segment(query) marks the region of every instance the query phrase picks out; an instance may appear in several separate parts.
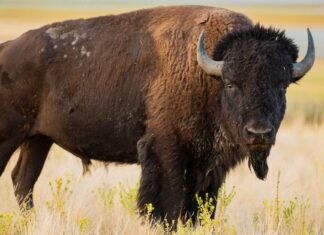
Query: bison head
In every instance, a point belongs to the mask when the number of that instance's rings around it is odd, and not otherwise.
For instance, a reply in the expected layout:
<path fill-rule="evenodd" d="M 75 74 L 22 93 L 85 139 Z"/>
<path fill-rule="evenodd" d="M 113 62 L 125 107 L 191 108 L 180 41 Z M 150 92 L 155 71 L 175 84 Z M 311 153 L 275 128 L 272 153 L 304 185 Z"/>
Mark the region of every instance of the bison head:
<path fill-rule="evenodd" d="M 286 38 L 284 32 L 256 25 L 250 28 L 231 32 L 225 35 L 216 45 L 214 51 L 213 59 L 209 58 L 204 48 L 204 33 L 201 34 L 198 42 L 197 53 L 198 63 L 203 70 L 214 78 L 222 82 L 220 94 L 221 106 L 221 121 L 223 126 L 235 142 L 240 144 L 245 153 L 249 156 L 249 167 L 252 166 L 258 178 L 263 179 L 266 177 L 268 171 L 267 160 L 271 147 L 275 142 L 275 137 L 285 112 L 286 104 L 286 90 L 289 85 L 297 81 L 308 72 L 314 63 L 315 55 L 313 40 L 310 32 L 308 29 L 308 50 L 306 56 L 301 62 L 297 63 L 298 51 L 297 47 L 292 40 Z"/>

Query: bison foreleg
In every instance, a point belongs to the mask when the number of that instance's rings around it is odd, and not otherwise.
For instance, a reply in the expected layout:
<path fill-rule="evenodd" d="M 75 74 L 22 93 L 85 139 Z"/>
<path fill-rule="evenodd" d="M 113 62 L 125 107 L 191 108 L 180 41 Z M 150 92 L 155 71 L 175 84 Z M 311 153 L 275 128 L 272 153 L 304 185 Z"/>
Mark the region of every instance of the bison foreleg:
<path fill-rule="evenodd" d="M 188 208 L 187 209 L 187 214 L 188 214 L 187 218 L 191 218 L 192 221 L 195 225 L 198 220 L 199 206 L 197 200 L 197 196 L 203 200 L 204 202 L 207 200 L 212 199 L 212 204 L 214 205 L 214 209 L 211 210 L 213 211 L 209 211 L 210 213 L 211 219 L 214 219 L 216 210 L 217 200 L 218 187 L 217 186 L 213 184 L 214 185 L 210 185 L 210 187 L 203 191 L 199 192 L 194 195 L 191 196 L 191 203 L 190 203 Z"/>
<path fill-rule="evenodd" d="M 158 182 L 160 175 L 160 169 L 159 164 L 157 160 L 157 157 L 152 150 L 152 146 L 153 136 L 147 135 L 140 139 L 137 143 L 138 159 L 141 166 L 142 171 L 141 176 L 140 186 L 138 194 L 138 207 L 141 215 L 145 216 L 148 212 L 146 207 L 151 203 L 154 207 L 154 215 L 160 214 L 161 215 L 164 213 L 161 208 L 159 194 L 160 190 L 160 186 Z M 153 218 L 156 219 L 162 219 L 160 218 Z M 160 215 L 156 217 L 161 217 Z"/>
<path fill-rule="evenodd" d="M 20 155 L 17 163 L 15 167 L 12 172 L 12 178 L 15 189 L 15 194 L 18 202 L 22 210 L 31 209 L 33 206 L 33 200 L 32 193 L 34 185 L 40 174 L 46 159 L 48 153 L 53 142 L 48 137 L 39 135 L 26 140 L 22 145 Z"/>
<path fill-rule="evenodd" d="M 205 187 L 196 191 L 194 190 L 200 187 L 204 184 L 195 185 L 196 179 L 192 178 L 186 181 L 186 187 L 188 190 L 188 194 L 186 205 L 186 218 L 192 220 L 194 224 L 198 221 L 199 207 L 198 203 L 197 198 L 198 197 L 204 201 L 212 199 L 212 204 L 214 205 L 214 209 L 210 213 L 212 220 L 215 216 L 217 201 L 217 196 L 219 189 L 223 183 L 224 177 L 222 174 L 217 173 L 217 168 L 207 174 L 205 180 L 209 183 Z M 188 175 L 196 176 L 198 175 L 194 173 L 189 170 Z"/>
<path fill-rule="evenodd" d="M 185 165 L 182 161 L 184 159 L 179 157 L 179 151 L 173 147 L 175 147 L 174 143 L 168 142 L 173 138 L 166 138 L 158 138 L 150 136 L 147 136 L 138 142 L 139 161 L 142 168 L 142 175 L 140 188 L 138 205 L 142 214 L 146 211 L 146 205 L 152 202 L 154 209 L 151 216 L 155 219 L 166 220 L 174 229 L 182 209 L 184 198 L 184 179 L 183 177 Z"/>

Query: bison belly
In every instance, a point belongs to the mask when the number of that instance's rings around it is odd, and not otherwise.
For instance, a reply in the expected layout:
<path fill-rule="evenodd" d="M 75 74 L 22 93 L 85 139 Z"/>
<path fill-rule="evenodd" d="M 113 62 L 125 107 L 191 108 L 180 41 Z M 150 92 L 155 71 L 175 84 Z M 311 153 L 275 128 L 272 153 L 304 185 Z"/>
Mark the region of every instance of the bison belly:
<path fill-rule="evenodd" d="M 33 129 L 33 133 L 41 133 L 50 137 L 60 146 L 78 156 L 83 157 L 106 161 L 133 163 L 137 162 L 136 151 L 136 143 L 144 133 L 144 105 L 133 97 L 132 103 L 123 96 L 109 94 L 108 90 L 104 91 L 106 88 L 102 87 L 104 90 L 88 88 L 86 93 L 82 88 L 71 97 L 62 94 L 62 86 L 58 87 L 52 87 L 47 97 L 43 102 Z"/>

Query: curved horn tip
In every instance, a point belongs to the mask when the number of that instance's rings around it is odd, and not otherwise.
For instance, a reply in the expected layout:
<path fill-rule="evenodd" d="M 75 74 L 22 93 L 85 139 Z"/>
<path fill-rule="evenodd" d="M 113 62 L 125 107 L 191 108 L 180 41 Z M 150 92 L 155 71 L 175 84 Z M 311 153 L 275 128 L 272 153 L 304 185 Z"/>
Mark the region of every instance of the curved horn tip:
<path fill-rule="evenodd" d="M 314 41 L 311 32 L 309 28 L 307 28 L 308 40 L 308 46 L 306 54 L 303 60 L 299 62 L 293 64 L 293 78 L 299 78 L 305 75 L 312 67 L 314 63 L 315 59 L 315 52 Z"/>
<path fill-rule="evenodd" d="M 315 60 L 315 51 L 314 40 L 311 32 L 309 28 L 307 28 L 308 38 L 308 48 L 306 56 L 309 53 L 313 59 L 313 64 Z"/>
<path fill-rule="evenodd" d="M 308 40 L 308 45 L 312 46 L 314 49 L 314 42 L 312 34 L 309 28 L 307 28 Z"/>

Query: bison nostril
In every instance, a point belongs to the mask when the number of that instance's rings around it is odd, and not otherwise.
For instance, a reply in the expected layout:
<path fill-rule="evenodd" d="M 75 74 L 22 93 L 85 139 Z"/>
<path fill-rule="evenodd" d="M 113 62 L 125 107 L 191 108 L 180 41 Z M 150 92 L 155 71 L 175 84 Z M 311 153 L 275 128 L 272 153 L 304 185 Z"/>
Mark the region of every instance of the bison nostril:
<path fill-rule="evenodd" d="M 274 140 L 274 136 L 275 132 L 273 127 L 265 126 L 263 126 L 249 125 L 244 128 L 244 137 L 248 144 L 265 144 L 272 143 Z"/>
<path fill-rule="evenodd" d="M 249 127 L 245 129 L 248 131 L 246 132 L 256 135 L 263 135 L 271 133 L 273 130 L 273 128 L 257 128 Z"/>

